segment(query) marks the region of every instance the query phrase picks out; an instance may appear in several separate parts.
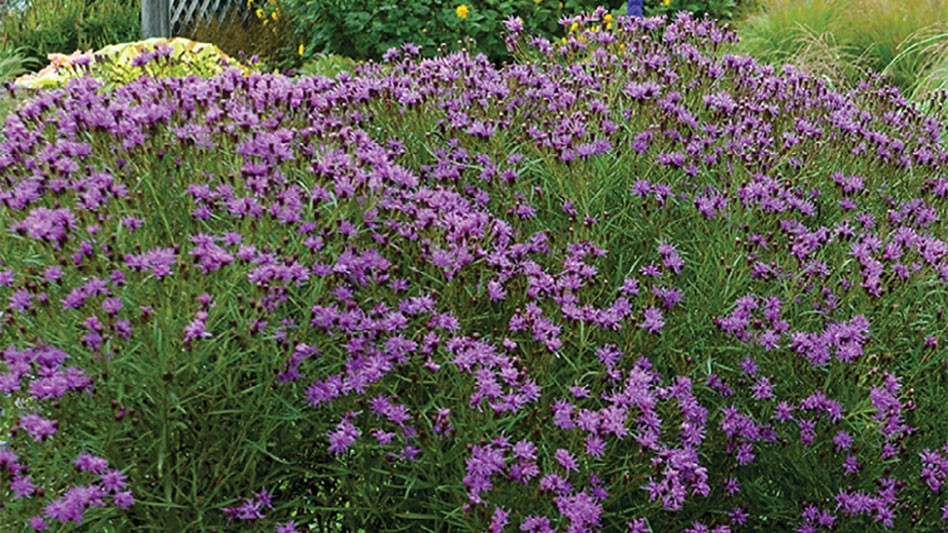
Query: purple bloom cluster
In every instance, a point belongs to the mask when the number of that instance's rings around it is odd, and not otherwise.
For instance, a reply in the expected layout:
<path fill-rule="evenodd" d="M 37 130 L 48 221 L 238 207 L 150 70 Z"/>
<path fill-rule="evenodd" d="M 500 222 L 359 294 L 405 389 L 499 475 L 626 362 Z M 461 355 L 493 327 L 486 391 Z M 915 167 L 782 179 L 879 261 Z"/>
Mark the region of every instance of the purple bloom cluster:
<path fill-rule="evenodd" d="M 125 510 L 135 504 L 132 494 L 127 488 L 126 476 L 122 471 L 111 469 L 106 460 L 96 456 L 83 453 L 78 456 L 74 463 L 75 469 L 79 472 L 90 472 L 98 477 L 98 482 L 87 485 L 76 485 L 65 491 L 62 496 L 53 500 L 46 505 L 41 515 L 35 515 L 27 521 L 34 531 L 44 531 L 50 529 L 50 521 L 57 521 L 65 525 L 70 522 L 78 524 L 83 522 L 84 512 L 93 507 L 105 507 L 109 505 L 106 501 L 110 497 L 113 506 Z M 33 485 L 30 474 L 25 474 L 26 467 L 18 462 L 16 455 L 7 450 L 0 449 L 0 469 L 4 469 L 12 475 L 11 489 L 17 499 L 30 497 L 43 490 Z"/>
<path fill-rule="evenodd" d="M 252 523 L 256 521 L 266 518 L 265 510 L 273 508 L 271 494 L 265 489 L 254 494 L 253 498 L 245 499 L 241 505 L 233 507 L 226 507 L 222 509 L 227 516 L 229 521 L 238 520 Z"/>

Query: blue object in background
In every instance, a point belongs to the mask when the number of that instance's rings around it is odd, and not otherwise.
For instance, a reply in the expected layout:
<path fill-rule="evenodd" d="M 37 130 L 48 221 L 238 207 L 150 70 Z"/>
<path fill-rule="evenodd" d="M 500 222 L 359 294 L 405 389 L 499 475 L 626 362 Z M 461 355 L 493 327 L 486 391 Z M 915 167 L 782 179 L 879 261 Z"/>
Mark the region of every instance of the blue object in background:
<path fill-rule="evenodd" d="M 640 17 L 643 15 L 643 0 L 627 0 L 627 15 L 631 16 Z"/>

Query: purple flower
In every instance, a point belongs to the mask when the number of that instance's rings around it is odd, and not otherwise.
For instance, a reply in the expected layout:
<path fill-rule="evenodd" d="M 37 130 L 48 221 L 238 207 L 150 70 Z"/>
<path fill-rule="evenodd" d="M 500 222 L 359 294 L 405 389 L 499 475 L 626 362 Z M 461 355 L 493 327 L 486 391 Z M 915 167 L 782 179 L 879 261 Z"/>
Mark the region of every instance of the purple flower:
<path fill-rule="evenodd" d="M 507 31 L 514 33 L 519 33 L 524 30 L 524 25 L 523 21 L 520 17 L 512 16 L 504 21 L 504 25 Z"/>
<path fill-rule="evenodd" d="M 553 533 L 557 530 L 552 527 L 549 519 L 546 517 L 533 515 L 525 517 L 519 529 L 521 531 L 529 533 Z"/>
<path fill-rule="evenodd" d="M 643 311 L 644 319 L 639 325 L 640 328 L 645 329 L 650 333 L 659 333 L 664 325 L 664 318 L 662 312 L 658 309 L 654 307 L 648 307 Z"/>
<path fill-rule="evenodd" d="M 492 533 L 501 533 L 503 529 L 509 522 L 509 518 L 510 512 L 499 507 L 494 510 L 488 530 Z"/>
<path fill-rule="evenodd" d="M 91 472 L 98 475 L 104 475 L 109 466 L 108 461 L 100 457 L 85 453 L 81 453 L 74 462 L 74 466 L 81 472 Z"/>
<path fill-rule="evenodd" d="M 113 502 L 115 506 L 123 510 L 128 510 L 133 504 L 134 506 L 135 501 L 130 491 L 122 491 L 120 492 L 116 492 L 113 496 Z"/>
<path fill-rule="evenodd" d="M 350 422 L 350 415 L 348 412 L 346 417 L 341 420 L 334 431 L 329 432 L 328 436 L 329 442 L 328 450 L 332 453 L 337 454 L 341 454 L 354 444 L 357 438 L 361 436 L 361 431 Z"/>
<path fill-rule="evenodd" d="M 28 497 L 34 493 L 36 489 L 31 480 L 29 475 L 21 476 L 14 474 L 13 480 L 10 484 L 10 488 L 14 493 L 14 499 L 19 499 L 24 497 Z"/>
<path fill-rule="evenodd" d="M 634 520 L 627 523 L 628 533 L 651 533 L 646 521 L 644 518 L 639 518 Z"/>
<path fill-rule="evenodd" d="M 213 337 L 211 333 L 206 331 L 206 320 L 208 316 L 208 313 L 204 311 L 198 311 L 196 314 L 196 318 L 189 323 L 183 330 L 184 336 L 182 342 L 186 345 L 190 344 L 194 339 L 207 338 Z"/>
<path fill-rule="evenodd" d="M 773 388 L 768 378 L 762 377 L 751 387 L 752 397 L 759 400 L 766 400 L 773 399 L 775 396 L 771 389 Z"/>
<path fill-rule="evenodd" d="M 54 243 L 57 248 L 61 247 L 66 240 L 69 232 L 77 227 L 74 214 L 68 209 L 64 208 L 52 210 L 44 207 L 38 207 L 31 210 L 26 219 L 13 225 L 11 230 L 24 233 L 31 238 L 44 240 Z"/>
<path fill-rule="evenodd" d="M 847 450 L 851 447 L 852 443 L 852 437 L 846 432 L 842 430 L 839 430 L 833 439 L 833 442 L 837 451 Z"/>
<path fill-rule="evenodd" d="M 107 490 L 114 493 L 117 492 L 126 487 L 126 477 L 124 473 L 118 470 L 109 470 L 101 475 L 102 486 Z"/>
<path fill-rule="evenodd" d="M 646 100 L 653 99 L 661 93 L 661 86 L 655 83 L 650 82 L 642 83 L 631 82 L 625 86 L 623 90 L 625 94 L 634 100 Z"/>
<path fill-rule="evenodd" d="M 154 274 L 156 278 L 160 280 L 172 274 L 171 267 L 177 262 L 177 254 L 175 248 L 154 248 L 141 255 L 128 255 L 124 256 L 124 260 L 127 266 L 134 271 L 148 271 Z"/>
<path fill-rule="evenodd" d="M 37 515 L 32 517 L 28 520 L 28 524 L 32 527 L 34 531 L 45 531 L 49 529 L 49 527 L 45 520 L 41 516 Z"/>
<path fill-rule="evenodd" d="M 578 471 L 578 466 L 575 459 L 569 451 L 561 448 L 555 452 L 555 458 L 560 465 L 566 471 L 567 477 L 571 471 L 572 472 Z"/>
<path fill-rule="evenodd" d="M 20 417 L 18 427 L 24 429 L 29 435 L 33 437 L 34 442 L 38 442 L 45 439 L 50 436 L 54 435 L 57 431 L 57 427 L 58 423 L 54 420 L 47 419 L 37 414 L 28 414 Z"/>
<path fill-rule="evenodd" d="M 859 471 L 862 466 L 858 463 L 856 455 L 852 454 L 847 454 L 842 466 L 846 475 L 852 475 Z"/>
<path fill-rule="evenodd" d="M 280 524 L 276 525 L 275 529 L 275 533 L 302 533 L 296 527 L 296 522 L 292 520 L 284 524 Z"/>
<path fill-rule="evenodd" d="M 603 511 L 602 507 L 595 499 L 585 492 L 583 492 L 570 496 L 560 496 L 555 498 L 554 502 L 561 514 L 570 521 L 569 530 L 577 532 L 590 530 L 599 525 Z"/>

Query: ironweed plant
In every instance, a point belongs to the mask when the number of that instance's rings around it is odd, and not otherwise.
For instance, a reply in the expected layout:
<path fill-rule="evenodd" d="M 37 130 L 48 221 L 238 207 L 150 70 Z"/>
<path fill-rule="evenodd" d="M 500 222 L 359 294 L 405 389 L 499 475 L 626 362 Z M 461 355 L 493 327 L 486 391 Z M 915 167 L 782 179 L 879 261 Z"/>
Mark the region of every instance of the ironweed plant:
<path fill-rule="evenodd" d="M 0 525 L 4 530 L 82 527 L 96 530 L 455 531 L 939 531 L 948 522 L 948 364 L 946 354 L 948 156 L 943 122 L 919 112 L 876 78 L 843 95 L 793 68 L 777 69 L 722 50 L 737 36 L 709 20 L 617 17 L 609 29 L 602 10 L 565 20 L 566 43 L 523 36 L 523 21 L 508 18 L 506 41 L 520 59 L 502 68 L 464 52 L 423 60 L 413 44 L 390 50 L 384 60 L 335 77 L 295 78 L 229 70 L 213 78 L 143 78 L 108 92 L 90 77 L 41 94 L 7 117 L 0 144 L 2 218 L 0 402 L 9 431 L 0 447 Z"/>

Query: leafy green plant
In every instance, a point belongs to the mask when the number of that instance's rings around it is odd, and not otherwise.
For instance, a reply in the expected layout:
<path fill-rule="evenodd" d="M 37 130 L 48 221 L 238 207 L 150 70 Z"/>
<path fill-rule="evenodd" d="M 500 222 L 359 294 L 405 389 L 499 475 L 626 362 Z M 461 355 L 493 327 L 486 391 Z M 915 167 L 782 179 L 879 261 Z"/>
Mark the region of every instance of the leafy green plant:
<path fill-rule="evenodd" d="M 126 84 L 143 76 L 155 78 L 196 76 L 208 77 L 221 73 L 229 66 L 244 67 L 231 59 L 214 45 L 181 38 L 155 38 L 146 40 L 107 46 L 94 52 L 68 54 L 51 54 L 52 63 L 34 75 L 24 76 L 16 81 L 19 86 L 31 89 L 62 87 L 72 79 L 89 76 L 101 81 L 107 89 Z"/>
<path fill-rule="evenodd" d="M 333 77 L 342 72 L 352 72 L 356 69 L 357 64 L 353 59 L 342 56 L 329 54 L 313 54 L 308 59 L 298 70 L 298 74 L 309 76 L 326 76 Z"/>
<path fill-rule="evenodd" d="M 21 54 L 19 50 L 10 48 L 0 48 L 0 83 L 8 81 L 28 71 L 36 62 Z"/>

